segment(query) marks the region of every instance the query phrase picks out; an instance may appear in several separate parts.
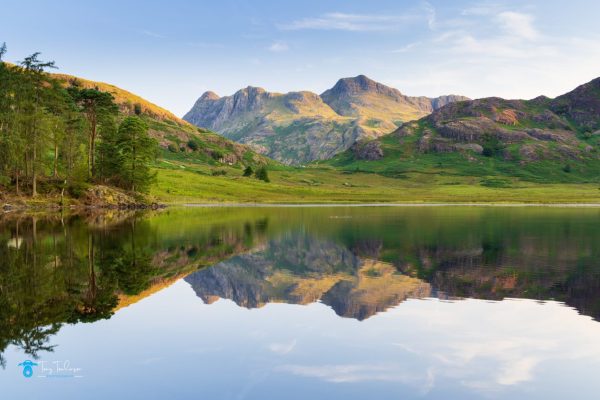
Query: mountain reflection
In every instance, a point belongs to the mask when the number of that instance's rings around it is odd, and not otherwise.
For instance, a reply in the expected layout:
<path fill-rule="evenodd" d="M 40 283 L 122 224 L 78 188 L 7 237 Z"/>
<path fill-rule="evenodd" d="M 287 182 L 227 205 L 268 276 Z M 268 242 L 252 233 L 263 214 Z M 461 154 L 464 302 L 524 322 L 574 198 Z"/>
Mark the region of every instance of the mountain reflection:
<path fill-rule="evenodd" d="M 399 304 L 409 298 L 439 297 L 451 299 L 470 298 L 501 300 L 508 297 L 561 301 L 598 321 L 600 314 L 600 209 L 377 208 L 257 208 L 175 209 L 153 214 L 111 214 L 64 216 L 3 215 L 0 219 L 0 365 L 5 366 L 4 351 L 12 345 L 34 358 L 53 349 L 52 337 L 66 324 L 85 323 L 103 319 L 183 278 L 207 305 L 221 298 L 231 300 L 241 307 L 257 308 L 271 302 L 302 304 L 320 302 L 332 308 L 338 316 L 364 320 Z"/>
<path fill-rule="evenodd" d="M 484 218 L 473 220 L 473 215 L 466 213 L 441 222 L 428 215 L 405 213 L 391 224 L 378 221 L 342 222 L 333 228 L 330 224 L 307 221 L 298 231 L 291 226 L 276 238 L 271 238 L 265 245 L 190 275 L 185 279 L 204 302 L 210 304 L 219 298 L 230 299 L 241 307 L 257 308 L 271 302 L 306 304 L 318 301 L 331 307 L 337 315 L 363 320 L 397 305 L 408 298 L 438 297 L 451 299 L 472 298 L 499 300 L 506 298 L 523 298 L 561 301 L 598 321 L 600 314 L 600 236 L 597 211 L 592 211 L 589 216 L 564 214 L 554 211 L 548 213 L 504 210 L 497 211 L 477 210 Z M 419 219 L 425 223 L 417 227 Z"/>
<path fill-rule="evenodd" d="M 231 299 L 241 307 L 256 308 L 271 302 L 307 304 L 319 301 L 332 307 L 338 315 L 362 320 L 397 304 L 410 297 L 426 297 L 431 295 L 431 286 L 422 280 L 400 273 L 393 265 L 373 259 L 359 257 L 356 252 L 330 241 L 316 239 L 304 234 L 290 234 L 281 239 L 271 241 L 263 248 L 236 257 L 190 275 L 185 279 L 204 302 L 209 304 L 220 298 Z"/>

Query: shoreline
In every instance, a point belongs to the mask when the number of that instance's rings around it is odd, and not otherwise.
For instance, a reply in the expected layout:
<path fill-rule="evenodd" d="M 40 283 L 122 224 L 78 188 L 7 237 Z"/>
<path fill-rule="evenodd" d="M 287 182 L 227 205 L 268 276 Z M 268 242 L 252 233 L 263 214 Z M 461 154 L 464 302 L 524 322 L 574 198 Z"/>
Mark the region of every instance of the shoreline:
<path fill-rule="evenodd" d="M 166 207 L 213 208 L 223 207 L 226 208 L 258 208 L 279 207 L 283 208 L 287 207 L 294 208 L 299 208 L 303 207 L 307 208 L 326 207 L 546 207 L 569 208 L 600 208 L 600 203 L 492 203 L 455 203 L 442 202 L 438 203 L 195 203 L 167 204 Z"/>
<path fill-rule="evenodd" d="M 285 208 L 366 207 L 536 207 L 559 208 L 600 208 L 600 202 L 595 203 L 585 202 L 578 203 L 558 202 L 450 202 L 371 202 L 359 203 L 339 202 L 321 203 L 317 202 L 295 203 L 276 202 L 272 203 L 266 202 L 204 202 L 160 203 L 154 202 L 146 204 L 99 205 L 70 204 L 61 206 L 55 203 L 41 203 L 35 204 L 12 204 L 8 203 L 0 206 L 0 214 L 38 212 L 62 213 L 67 212 L 100 212 L 158 210 L 169 208 Z"/>

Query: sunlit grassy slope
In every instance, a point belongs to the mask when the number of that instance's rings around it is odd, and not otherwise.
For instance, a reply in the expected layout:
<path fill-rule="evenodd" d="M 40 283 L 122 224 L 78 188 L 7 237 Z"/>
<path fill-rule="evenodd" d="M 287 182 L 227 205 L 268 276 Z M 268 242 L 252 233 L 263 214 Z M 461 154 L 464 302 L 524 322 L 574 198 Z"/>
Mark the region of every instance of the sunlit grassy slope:
<path fill-rule="evenodd" d="M 256 153 L 245 146 L 232 142 L 217 134 L 195 127 L 180 119 L 168 111 L 116 86 L 66 75 L 55 74 L 67 84 L 77 84 L 83 87 L 95 87 L 112 93 L 124 114 L 133 113 L 136 105 L 141 106 L 142 116 L 149 125 L 151 136 L 158 141 L 161 151 L 156 167 L 157 183 L 150 194 L 158 201 L 169 203 L 215 203 L 219 202 L 282 203 L 449 202 L 499 202 L 580 203 L 600 202 L 599 183 L 593 183 L 598 174 L 597 164 L 584 170 L 574 164 L 570 173 L 551 163 L 536 163 L 522 168 L 510 163 L 480 157 L 479 164 L 466 163 L 456 155 L 407 154 L 408 142 L 401 146 L 391 136 L 381 139 L 387 156 L 379 161 L 357 161 L 347 152 L 307 168 L 285 167 Z M 324 115 L 332 121 L 344 125 L 350 118 L 337 115 L 324 103 L 317 101 L 308 93 L 301 93 L 292 102 L 302 115 Z M 266 183 L 253 178 L 242 177 L 242 169 L 248 165 L 254 166 L 268 165 L 271 182 Z M 291 115 L 283 103 L 282 96 L 276 97 L 269 112 L 270 117 L 282 121 L 291 120 Z M 382 116 L 365 109 L 360 112 L 367 127 Z M 293 126 L 290 132 L 279 131 L 283 138 L 298 128 Z M 375 103 L 374 99 L 367 98 L 361 105 Z"/>
<path fill-rule="evenodd" d="M 414 172 L 408 172 L 401 178 L 394 178 L 372 173 L 358 172 L 341 172 L 328 166 L 309 168 L 272 167 L 269 172 L 270 184 L 253 178 L 243 177 L 240 169 L 228 167 L 217 168 L 174 161 L 160 161 L 157 166 L 157 182 L 150 193 L 156 200 L 168 203 L 328 203 L 377 203 L 408 202 L 413 203 L 432 202 L 523 203 L 600 203 L 600 190 L 597 184 L 545 184 L 512 180 L 509 187 L 494 187 L 488 183 L 491 178 L 451 176 Z"/>

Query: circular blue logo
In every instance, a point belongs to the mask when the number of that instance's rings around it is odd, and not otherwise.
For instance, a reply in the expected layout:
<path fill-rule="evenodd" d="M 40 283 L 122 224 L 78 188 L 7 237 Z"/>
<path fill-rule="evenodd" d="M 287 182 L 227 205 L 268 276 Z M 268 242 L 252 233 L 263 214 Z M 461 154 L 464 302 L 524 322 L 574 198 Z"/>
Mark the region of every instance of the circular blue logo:
<path fill-rule="evenodd" d="M 24 377 L 29 378 L 33 377 L 33 367 L 38 365 L 38 364 L 29 360 L 27 360 L 17 365 L 23 367 L 23 371 L 22 372 Z"/>

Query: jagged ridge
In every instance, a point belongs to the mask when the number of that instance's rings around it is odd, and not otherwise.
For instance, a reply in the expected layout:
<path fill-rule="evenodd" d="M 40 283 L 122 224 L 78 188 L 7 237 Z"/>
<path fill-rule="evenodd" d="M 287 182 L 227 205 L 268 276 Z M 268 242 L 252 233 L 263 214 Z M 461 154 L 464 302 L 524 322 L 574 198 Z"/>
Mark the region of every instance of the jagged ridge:
<path fill-rule="evenodd" d="M 286 163 L 293 164 L 328 158 L 348 148 L 359 139 L 378 137 L 394 130 L 403 122 L 418 118 L 450 102 L 465 99 L 461 96 L 445 96 L 434 98 L 405 96 L 399 91 L 372 80 L 363 75 L 352 78 L 340 79 L 333 88 L 319 95 L 306 91 L 282 94 L 268 92 L 261 88 L 249 87 L 240 90 L 231 96 L 220 97 L 213 92 L 205 92 L 183 119 L 196 125 L 209 128 L 239 142 L 249 144 L 261 153 Z"/>

